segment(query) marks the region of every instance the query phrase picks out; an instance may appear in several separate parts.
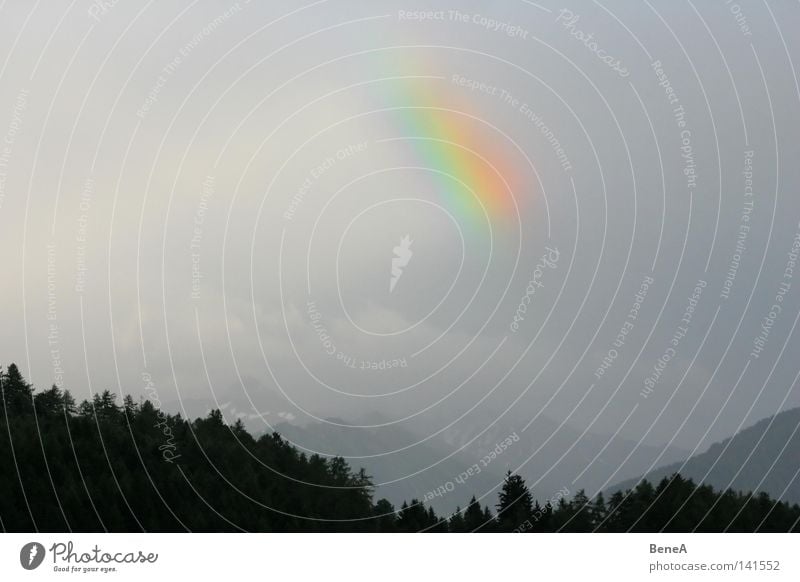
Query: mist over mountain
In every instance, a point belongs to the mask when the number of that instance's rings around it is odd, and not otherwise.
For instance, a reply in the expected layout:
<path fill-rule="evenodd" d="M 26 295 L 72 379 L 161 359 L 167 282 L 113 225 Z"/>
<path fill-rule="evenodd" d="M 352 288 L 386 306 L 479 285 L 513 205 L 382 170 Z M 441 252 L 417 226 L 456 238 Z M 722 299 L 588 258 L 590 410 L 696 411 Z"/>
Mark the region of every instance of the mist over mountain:
<path fill-rule="evenodd" d="M 800 194 L 800 85 L 795 65 L 800 59 L 800 2 L 601 2 L 577 0 L 566 8 L 545 0 L 502 2 L 483 0 L 325 1 L 135 2 L 50 2 L 0 1 L 0 143 L 1 355 L 20 364 L 0 373 L 7 417 L 0 422 L 0 530 L 9 519 L 23 529 L 113 526 L 119 530 L 180 527 L 193 530 L 354 531 L 357 519 L 380 531 L 435 531 L 460 507 L 471 515 L 449 531 L 478 531 L 493 520 L 505 532 L 541 518 L 530 530 L 612 531 L 708 528 L 758 530 L 770 511 L 767 501 L 727 494 L 727 488 L 800 503 Z M 769 527 L 776 531 L 796 530 L 799 509 L 788 505 Z M 725 497 L 710 526 L 692 518 Z M 106 504 L 94 518 L 88 512 L 95 496 Z M 66 494 L 70 512 L 51 515 Z M 492 513 L 501 494 L 509 512 Z M 609 506 L 599 493 L 619 493 Z"/>
<path fill-rule="evenodd" d="M 308 454 L 316 453 L 325 456 L 342 456 L 351 466 L 364 467 L 376 486 L 376 495 L 387 499 L 398 507 L 404 500 L 415 499 L 424 500 L 441 512 L 451 512 L 465 504 L 473 494 L 493 493 L 502 484 L 504 468 L 499 462 L 494 466 L 482 466 L 480 473 L 471 475 L 462 485 L 456 478 L 479 461 L 469 451 L 455 452 L 444 447 L 439 440 L 428 440 L 401 427 L 395 426 L 376 428 L 348 428 L 341 419 L 328 419 L 328 423 L 311 423 L 304 428 L 288 423 L 278 424 L 275 429 L 287 441 Z M 379 417 L 364 418 L 364 424 L 374 424 Z"/>
<path fill-rule="evenodd" d="M 283 422 L 302 423 L 304 419 L 297 417 L 290 411 L 292 407 L 278 391 L 267 387 L 264 383 L 253 377 L 243 376 L 238 381 L 230 383 L 226 387 L 209 390 L 193 390 L 185 394 L 176 394 L 177 398 L 165 400 L 164 407 L 168 410 L 181 413 L 186 418 L 204 417 L 212 410 L 219 410 L 225 420 L 232 424 L 239 420 L 255 433 L 271 433 L 276 424 Z"/>
<path fill-rule="evenodd" d="M 607 501 L 601 493 L 589 497 L 583 489 L 572 492 L 566 486 L 540 503 L 521 475 L 507 469 L 497 490 L 492 497 L 471 495 L 459 511 L 438 513 L 431 501 L 450 493 L 462 494 L 488 476 L 479 468 L 488 466 L 522 441 L 516 431 L 498 443 L 476 464 L 453 479 L 466 489 L 456 491 L 452 481 L 396 506 L 387 499 L 375 499 L 376 484 L 363 468 L 354 471 L 345 459 L 299 450 L 276 433 L 251 436 L 241 419 L 228 424 L 219 409 L 211 410 L 206 417 L 188 420 L 161 410 L 148 400 L 138 403 L 127 394 L 118 405 L 116 395 L 106 391 L 78 404 L 70 391 L 55 386 L 40 392 L 27 382 L 14 363 L 0 371 L 0 465 L 16 469 L 0 472 L 0 527 L 4 531 L 352 531 L 385 532 L 622 532 L 628 531 L 777 532 L 797 531 L 800 520 L 800 506 L 777 500 L 763 492 L 756 496 L 697 484 L 677 473 L 654 484 L 644 479 L 630 489 L 613 493 Z M 347 447 L 352 441 L 320 442 L 320 446 Z M 325 426 L 344 428 L 338 419 L 329 419 Z M 73 455 L 64 454 L 68 442 Z M 498 499 L 493 513 L 490 499 Z"/>
<path fill-rule="evenodd" d="M 581 430 L 541 416 L 525 430 L 524 423 L 511 424 L 497 423 L 488 428 L 453 426 L 433 435 L 393 425 L 380 427 L 388 420 L 375 413 L 351 422 L 334 419 L 301 427 L 288 423 L 280 423 L 274 429 L 300 450 L 325 456 L 342 456 L 353 466 L 364 467 L 374 479 L 378 494 L 396 504 L 411 498 L 423 499 L 441 512 L 452 512 L 471 495 L 493 496 L 503 480 L 504 473 L 509 470 L 524 476 L 537 497 L 547 499 L 564 490 L 574 492 L 583 488 L 592 495 L 622 477 L 641 474 L 658 454 L 670 460 L 684 460 L 689 452 L 676 448 L 641 445 L 625 439 Z"/>

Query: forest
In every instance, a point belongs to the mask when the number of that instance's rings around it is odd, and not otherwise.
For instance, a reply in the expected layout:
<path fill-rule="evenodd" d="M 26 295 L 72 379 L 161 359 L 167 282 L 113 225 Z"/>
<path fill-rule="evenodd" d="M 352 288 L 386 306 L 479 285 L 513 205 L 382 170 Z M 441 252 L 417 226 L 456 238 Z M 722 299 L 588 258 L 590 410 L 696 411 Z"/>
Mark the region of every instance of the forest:
<path fill-rule="evenodd" d="M 656 484 L 641 479 L 632 489 L 588 497 L 584 491 L 540 503 L 519 474 L 507 473 L 494 506 L 472 498 L 451 515 L 437 515 L 434 509 L 413 498 L 396 507 L 385 499 L 374 500 L 375 486 L 364 468 L 352 469 L 342 457 L 325 458 L 300 452 L 276 433 L 251 436 L 241 421 L 227 425 L 219 409 L 193 421 L 161 410 L 149 401 L 124 397 L 121 402 L 107 390 L 77 404 L 71 393 L 56 386 L 38 392 L 25 379 L 16 365 L 10 364 L 0 375 L 0 529 L 5 532 L 443 532 L 799 532 L 800 507 L 772 499 L 767 493 L 720 491 L 674 474 Z"/>

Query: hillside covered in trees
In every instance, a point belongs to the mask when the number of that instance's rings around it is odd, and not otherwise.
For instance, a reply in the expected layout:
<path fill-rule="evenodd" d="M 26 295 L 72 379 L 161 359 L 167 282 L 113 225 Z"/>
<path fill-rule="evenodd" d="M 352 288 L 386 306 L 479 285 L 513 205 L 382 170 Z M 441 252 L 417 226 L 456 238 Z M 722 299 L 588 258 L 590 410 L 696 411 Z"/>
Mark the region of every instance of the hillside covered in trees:
<path fill-rule="evenodd" d="M 520 476 L 508 473 L 493 509 L 472 499 L 454 514 L 441 516 L 415 499 L 395 508 L 386 499 L 373 500 L 374 484 L 363 469 L 354 470 L 341 458 L 328 459 L 299 452 L 276 433 L 255 438 L 240 423 L 226 425 L 219 410 L 192 421 L 161 411 L 148 401 L 136 402 L 128 395 L 120 404 L 108 390 L 78 405 L 69 392 L 55 387 L 37 393 L 27 382 L 13 363 L 0 376 L 0 530 L 7 532 L 36 531 L 52 532 L 75 531 L 254 531 L 481 532 L 770 531 L 799 531 L 800 508 L 759 495 L 715 491 L 674 474 L 654 486 L 646 480 L 605 500 L 601 494 L 590 500 L 583 491 L 538 503 Z"/>
<path fill-rule="evenodd" d="M 684 477 L 702 481 L 717 488 L 731 488 L 744 491 L 765 491 L 780 494 L 782 499 L 792 503 L 800 503 L 800 462 L 797 457 L 800 450 L 800 408 L 793 408 L 764 419 L 739 431 L 731 437 L 713 444 L 705 451 L 692 457 L 681 463 L 672 463 L 649 472 L 644 476 L 651 481 L 658 481 L 676 472 L 680 472 Z M 625 481 L 617 486 L 624 488 L 634 486 L 637 481 Z"/>

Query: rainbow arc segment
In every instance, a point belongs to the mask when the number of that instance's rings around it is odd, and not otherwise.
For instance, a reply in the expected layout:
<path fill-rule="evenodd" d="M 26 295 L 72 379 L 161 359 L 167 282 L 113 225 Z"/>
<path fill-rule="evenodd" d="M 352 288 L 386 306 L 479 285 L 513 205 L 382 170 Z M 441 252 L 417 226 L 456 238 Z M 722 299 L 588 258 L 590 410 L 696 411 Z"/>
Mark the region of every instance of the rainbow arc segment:
<path fill-rule="evenodd" d="M 517 211 L 513 199 L 516 177 L 510 170 L 510 164 L 499 156 L 495 147 L 497 136 L 491 136 L 492 127 L 471 111 L 469 105 L 448 94 L 451 104 L 441 105 L 442 100 L 430 91 L 428 85 L 436 81 L 411 79 L 396 81 L 406 88 L 393 96 L 392 103 L 388 113 L 396 121 L 397 137 L 409 145 L 416 166 L 428 169 L 435 191 L 442 197 L 444 205 L 458 217 L 476 222 L 512 219 Z"/>

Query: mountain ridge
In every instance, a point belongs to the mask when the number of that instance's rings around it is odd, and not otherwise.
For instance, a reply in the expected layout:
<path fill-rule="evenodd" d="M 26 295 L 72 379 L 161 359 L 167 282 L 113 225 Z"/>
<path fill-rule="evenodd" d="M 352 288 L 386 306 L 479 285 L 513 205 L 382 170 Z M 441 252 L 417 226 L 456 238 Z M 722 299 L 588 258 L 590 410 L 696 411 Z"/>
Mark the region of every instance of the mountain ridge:
<path fill-rule="evenodd" d="M 706 451 L 692 456 L 682 463 L 676 462 L 661 466 L 634 479 L 625 480 L 610 488 L 610 492 L 633 488 L 643 477 L 654 483 L 677 472 L 686 478 L 724 490 L 729 488 L 743 492 L 765 492 L 776 498 L 793 503 L 800 503 L 800 408 L 792 408 L 760 420 L 729 437 L 710 445 Z"/>

